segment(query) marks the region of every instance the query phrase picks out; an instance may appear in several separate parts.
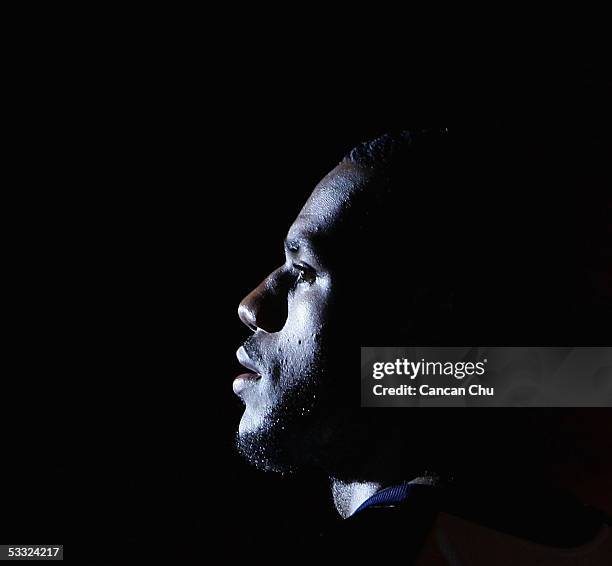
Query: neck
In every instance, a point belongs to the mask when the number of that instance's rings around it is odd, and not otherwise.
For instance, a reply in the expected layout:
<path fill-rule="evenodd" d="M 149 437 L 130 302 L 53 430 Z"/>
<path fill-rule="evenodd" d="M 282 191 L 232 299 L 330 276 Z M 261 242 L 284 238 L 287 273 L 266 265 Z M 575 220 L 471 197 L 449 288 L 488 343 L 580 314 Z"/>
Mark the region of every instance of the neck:
<path fill-rule="evenodd" d="M 338 512 L 343 519 L 350 517 L 364 502 L 381 489 L 382 484 L 374 482 L 361 482 L 357 481 L 351 482 L 346 482 L 332 478 L 331 483 L 332 494 L 335 506 Z"/>

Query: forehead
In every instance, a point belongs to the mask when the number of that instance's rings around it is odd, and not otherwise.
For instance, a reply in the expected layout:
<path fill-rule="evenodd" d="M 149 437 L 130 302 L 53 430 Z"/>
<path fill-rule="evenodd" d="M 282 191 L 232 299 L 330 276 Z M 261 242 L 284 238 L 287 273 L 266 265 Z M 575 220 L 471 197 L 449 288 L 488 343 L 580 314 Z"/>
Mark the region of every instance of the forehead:
<path fill-rule="evenodd" d="M 354 216 L 360 213 L 354 207 L 357 195 L 362 194 L 372 179 L 373 173 L 364 167 L 349 163 L 343 162 L 330 172 L 315 188 L 289 230 L 287 237 L 288 244 L 292 242 L 299 245 L 306 240 L 321 240 L 331 236 L 339 236 L 338 232 L 349 216 Z"/>

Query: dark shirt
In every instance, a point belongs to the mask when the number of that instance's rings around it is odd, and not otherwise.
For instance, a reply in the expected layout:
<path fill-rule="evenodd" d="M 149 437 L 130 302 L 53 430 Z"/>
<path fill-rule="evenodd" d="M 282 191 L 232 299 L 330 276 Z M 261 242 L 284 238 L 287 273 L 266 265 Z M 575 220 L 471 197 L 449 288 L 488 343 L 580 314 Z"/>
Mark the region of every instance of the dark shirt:
<path fill-rule="evenodd" d="M 341 522 L 321 540 L 328 551 L 335 551 L 345 558 L 370 556 L 385 557 L 401 557 L 403 564 L 416 564 L 423 548 L 431 536 L 440 515 L 451 516 L 475 526 L 473 545 L 492 544 L 480 541 L 481 533 L 498 532 L 511 538 L 560 552 L 581 547 L 594 539 L 605 525 L 610 525 L 610 518 L 600 511 L 584 506 L 566 494 L 553 492 L 547 494 L 509 487 L 504 490 L 489 491 L 461 490 L 406 482 L 381 490 L 362 504 L 351 517 Z"/>

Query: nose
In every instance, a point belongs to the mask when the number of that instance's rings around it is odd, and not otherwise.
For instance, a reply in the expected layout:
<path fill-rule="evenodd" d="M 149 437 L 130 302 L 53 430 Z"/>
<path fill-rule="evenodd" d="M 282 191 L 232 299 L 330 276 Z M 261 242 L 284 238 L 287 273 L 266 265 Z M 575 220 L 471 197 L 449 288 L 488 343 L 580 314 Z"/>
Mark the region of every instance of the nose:
<path fill-rule="evenodd" d="M 279 332 L 283 327 L 287 318 L 287 289 L 282 280 L 282 275 L 278 269 L 270 275 L 241 301 L 238 310 L 239 319 L 253 331 L 262 330 L 268 333 Z"/>

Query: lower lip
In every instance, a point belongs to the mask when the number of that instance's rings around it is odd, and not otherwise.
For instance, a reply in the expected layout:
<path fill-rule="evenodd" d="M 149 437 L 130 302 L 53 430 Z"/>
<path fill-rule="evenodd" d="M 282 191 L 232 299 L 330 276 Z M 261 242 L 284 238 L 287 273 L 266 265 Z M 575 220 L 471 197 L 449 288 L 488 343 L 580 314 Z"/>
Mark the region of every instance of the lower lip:
<path fill-rule="evenodd" d="M 238 395 L 261 378 L 259 375 L 254 373 L 246 373 L 240 375 L 234 379 L 233 384 L 233 390 L 236 395 Z"/>

